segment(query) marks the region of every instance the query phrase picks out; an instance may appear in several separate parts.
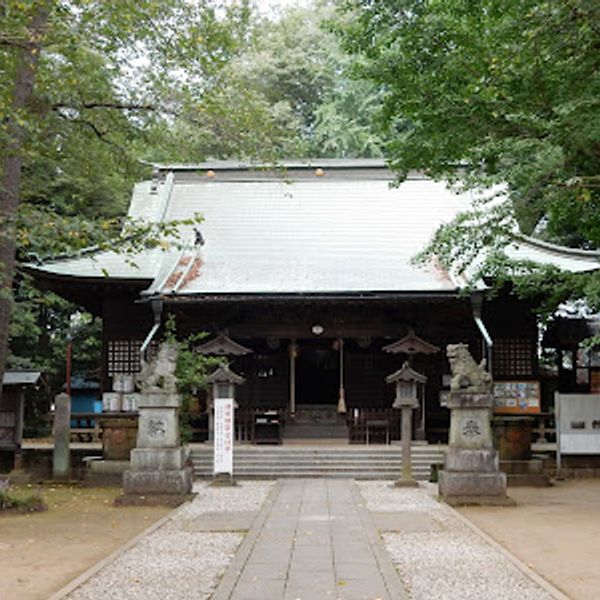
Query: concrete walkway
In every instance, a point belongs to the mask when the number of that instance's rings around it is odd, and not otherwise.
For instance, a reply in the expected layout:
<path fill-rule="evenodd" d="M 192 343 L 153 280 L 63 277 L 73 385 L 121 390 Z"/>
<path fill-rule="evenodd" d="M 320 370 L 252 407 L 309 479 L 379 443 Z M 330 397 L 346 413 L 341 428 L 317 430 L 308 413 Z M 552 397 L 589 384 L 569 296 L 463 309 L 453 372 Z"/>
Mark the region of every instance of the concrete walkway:
<path fill-rule="evenodd" d="M 243 544 L 213 597 L 214 600 L 312 600 L 328 598 L 346 600 L 403 600 L 406 595 L 400 579 L 383 545 L 355 484 L 349 480 L 283 480 L 276 495 Z"/>

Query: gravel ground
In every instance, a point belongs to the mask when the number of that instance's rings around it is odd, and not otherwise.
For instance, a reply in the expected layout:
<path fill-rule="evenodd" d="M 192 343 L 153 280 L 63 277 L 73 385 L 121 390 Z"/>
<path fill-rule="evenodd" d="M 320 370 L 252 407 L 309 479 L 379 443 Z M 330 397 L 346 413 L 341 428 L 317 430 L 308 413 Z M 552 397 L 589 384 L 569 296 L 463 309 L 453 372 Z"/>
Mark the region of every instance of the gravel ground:
<path fill-rule="evenodd" d="M 273 482 L 244 482 L 234 488 L 211 488 L 205 483 L 195 483 L 194 490 L 197 494 L 192 503 L 180 510 L 172 519 L 127 551 L 72 593 L 69 598 L 73 600 L 96 600 L 100 598 L 108 600 L 202 600 L 210 597 L 244 537 L 238 533 L 185 531 L 190 522 L 205 513 L 222 512 L 255 511 L 259 510 L 272 486 Z"/>
<path fill-rule="evenodd" d="M 482 600 L 504 600 L 518 598 L 522 600 L 550 600 L 552 596 L 518 570 L 502 553 L 478 536 L 456 517 L 451 509 L 434 498 L 436 487 L 430 485 L 417 489 L 390 488 L 389 482 L 358 482 L 368 510 L 379 512 L 413 512 L 428 516 L 440 525 L 440 531 L 409 532 L 405 533 L 388 532 L 381 536 L 413 600 Z"/>

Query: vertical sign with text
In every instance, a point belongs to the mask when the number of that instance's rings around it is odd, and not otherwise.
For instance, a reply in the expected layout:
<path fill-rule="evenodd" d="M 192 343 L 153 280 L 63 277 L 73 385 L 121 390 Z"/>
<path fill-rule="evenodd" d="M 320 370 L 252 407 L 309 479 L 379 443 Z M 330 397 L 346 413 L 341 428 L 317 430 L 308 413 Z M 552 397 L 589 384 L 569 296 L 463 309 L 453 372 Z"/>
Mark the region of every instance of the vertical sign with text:
<path fill-rule="evenodd" d="M 230 398 L 218 398 L 214 400 L 214 466 L 213 471 L 214 475 L 225 474 L 233 475 L 233 464 L 234 400 Z"/>

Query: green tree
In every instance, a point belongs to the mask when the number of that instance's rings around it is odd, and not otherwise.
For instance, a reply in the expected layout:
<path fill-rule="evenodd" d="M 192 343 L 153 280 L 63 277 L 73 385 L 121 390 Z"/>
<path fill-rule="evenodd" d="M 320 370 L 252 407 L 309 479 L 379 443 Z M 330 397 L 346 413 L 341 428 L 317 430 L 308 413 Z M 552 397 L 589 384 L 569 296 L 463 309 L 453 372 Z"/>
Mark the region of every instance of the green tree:
<path fill-rule="evenodd" d="M 209 0 L 68 0 L 43 0 L 27 2 L 3 0 L 0 4 L 0 146 L 3 156 L 0 165 L 0 378 L 5 366 L 17 250 L 23 258 L 35 251 L 42 256 L 62 248 L 79 248 L 93 241 L 107 243 L 123 225 L 116 216 L 122 211 L 131 182 L 141 174 L 136 159 L 147 135 L 160 128 L 185 111 L 187 101 L 209 93 L 218 73 L 248 40 L 249 10 L 245 2 L 231 4 L 225 8 Z M 130 224 L 121 240 L 134 245 L 156 242 L 157 234 L 175 233 L 148 227 L 135 228 Z M 105 217 L 99 224 L 96 216 Z"/>
<path fill-rule="evenodd" d="M 446 178 L 465 187 L 487 189 L 489 201 L 480 203 L 477 209 L 439 232 L 427 254 L 436 253 L 444 260 L 466 266 L 482 248 L 501 248 L 517 230 L 567 245 L 592 249 L 600 246 L 600 6 L 595 0 L 446 0 L 442 2 L 431 0 L 348 0 L 340 3 L 347 16 L 342 35 L 344 46 L 356 56 L 357 71 L 378 86 L 384 96 L 382 116 L 388 132 L 385 153 L 401 181 L 411 169 L 423 169 L 438 178 Z M 496 275 L 509 264 L 496 254 L 493 260 Z M 591 280 L 577 286 L 577 294 L 584 285 L 590 294 L 599 287 Z M 512 270 L 523 273 L 523 264 Z"/>
<path fill-rule="evenodd" d="M 317 0 L 305 8 L 292 8 L 282 11 L 279 18 L 273 21 L 263 20 L 256 25 L 253 44 L 233 59 L 221 73 L 224 89 L 231 88 L 235 98 L 242 89 L 265 107 L 266 120 L 278 133 L 278 143 L 274 145 L 275 156 L 367 157 L 380 155 L 380 140 L 373 126 L 372 117 L 379 106 L 379 95 L 373 85 L 366 81 L 355 81 L 350 76 L 350 63 L 331 27 L 335 14 L 333 3 L 326 0 Z"/>

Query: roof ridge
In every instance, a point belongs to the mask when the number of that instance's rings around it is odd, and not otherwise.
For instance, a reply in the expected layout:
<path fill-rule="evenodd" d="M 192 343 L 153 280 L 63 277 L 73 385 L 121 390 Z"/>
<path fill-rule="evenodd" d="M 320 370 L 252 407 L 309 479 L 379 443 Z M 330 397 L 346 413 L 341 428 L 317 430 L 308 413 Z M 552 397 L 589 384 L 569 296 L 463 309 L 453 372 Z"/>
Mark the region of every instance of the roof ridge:
<path fill-rule="evenodd" d="M 512 237 L 517 241 L 524 242 L 541 249 L 549 251 L 587 259 L 592 258 L 596 258 L 600 261 L 600 250 L 588 250 L 580 248 L 574 248 L 553 243 L 520 233 L 515 233 Z"/>
<path fill-rule="evenodd" d="M 298 169 L 311 169 L 320 167 L 337 168 L 343 169 L 348 168 L 356 169 L 369 168 L 389 169 L 385 160 L 379 158 L 357 159 L 315 158 L 304 158 L 300 159 L 286 159 L 271 162 L 265 161 L 209 160 L 197 163 L 164 163 L 156 162 L 151 163 L 154 168 L 161 171 L 220 170 L 255 170 Z"/>

